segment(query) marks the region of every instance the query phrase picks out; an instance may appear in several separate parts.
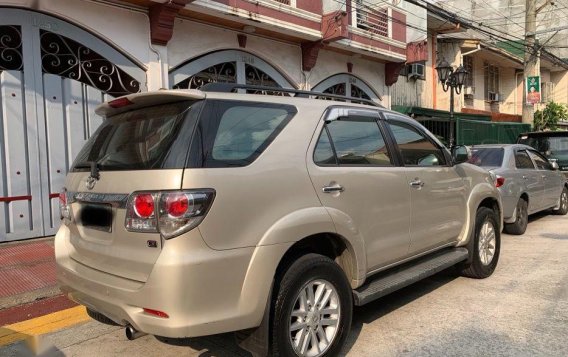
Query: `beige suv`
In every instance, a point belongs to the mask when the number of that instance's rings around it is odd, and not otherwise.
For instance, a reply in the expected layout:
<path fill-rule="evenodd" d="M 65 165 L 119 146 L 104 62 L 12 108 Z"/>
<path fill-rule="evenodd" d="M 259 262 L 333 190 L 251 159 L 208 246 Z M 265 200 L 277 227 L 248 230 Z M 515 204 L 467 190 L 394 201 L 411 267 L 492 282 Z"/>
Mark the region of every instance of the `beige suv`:
<path fill-rule="evenodd" d="M 102 104 L 96 112 L 107 118 L 82 149 L 69 173 L 60 199 L 63 222 L 55 240 L 59 284 L 68 297 L 86 306 L 90 315 L 99 321 L 124 325 L 130 340 L 147 333 L 167 337 L 190 337 L 237 331 L 241 346 L 259 355 L 302 356 L 336 355 L 343 346 L 351 324 L 353 306 L 364 304 L 449 267 L 457 266 L 464 276 L 486 278 L 495 270 L 500 250 L 501 202 L 492 176 L 482 169 L 464 162 L 468 156 L 453 157 L 434 136 L 414 120 L 376 106 L 310 98 L 314 93 L 281 90 L 282 96 L 215 92 L 167 90 L 130 95 Z"/>

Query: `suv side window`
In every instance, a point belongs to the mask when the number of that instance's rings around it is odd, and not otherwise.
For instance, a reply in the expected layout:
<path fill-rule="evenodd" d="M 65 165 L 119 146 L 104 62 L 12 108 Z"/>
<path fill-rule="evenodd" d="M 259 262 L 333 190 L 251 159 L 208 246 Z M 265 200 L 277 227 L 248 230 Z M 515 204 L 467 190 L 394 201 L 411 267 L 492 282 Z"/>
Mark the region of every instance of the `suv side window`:
<path fill-rule="evenodd" d="M 533 169 L 535 168 L 533 163 L 529 156 L 525 150 L 519 150 L 515 152 L 515 160 L 516 168 L 519 169 Z"/>
<path fill-rule="evenodd" d="M 253 162 L 271 143 L 297 112 L 295 107 L 288 105 L 238 101 L 208 100 L 203 110 L 193 138 L 188 165 L 188 167 L 231 167 L 246 166 Z"/>
<path fill-rule="evenodd" d="M 319 165 L 333 165 L 337 164 L 341 165 L 374 166 L 392 166 L 391 158 L 387 149 L 385 141 L 378 124 L 376 118 L 356 117 L 338 118 L 326 124 L 319 138 L 314 154 L 314 162 Z"/>
<path fill-rule="evenodd" d="M 532 151 L 527 151 L 530 153 L 529 154 L 536 164 L 537 168 L 540 170 L 552 170 L 552 167 L 549 161 L 546 159 L 540 154 L 536 152 Z"/>
<path fill-rule="evenodd" d="M 399 121 L 389 120 L 388 124 L 393 134 L 395 140 L 399 148 L 404 164 L 408 166 L 442 166 L 446 165 L 446 160 L 442 150 L 435 145 L 429 138 L 411 125 Z"/>

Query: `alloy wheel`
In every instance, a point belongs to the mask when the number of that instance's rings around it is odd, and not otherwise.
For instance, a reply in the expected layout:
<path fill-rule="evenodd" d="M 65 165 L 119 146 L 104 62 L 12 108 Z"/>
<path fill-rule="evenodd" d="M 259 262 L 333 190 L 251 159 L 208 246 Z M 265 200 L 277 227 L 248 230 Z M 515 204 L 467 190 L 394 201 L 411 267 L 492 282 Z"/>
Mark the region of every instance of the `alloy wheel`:
<path fill-rule="evenodd" d="M 340 299 L 336 289 L 330 282 L 322 279 L 318 279 L 307 282 L 297 295 L 291 314 L 289 321 L 289 327 L 290 341 L 297 356 L 316 357 L 324 355 L 333 342 L 337 334 L 341 316 L 340 303 Z"/>
<path fill-rule="evenodd" d="M 492 223 L 487 219 L 482 226 L 479 235 L 478 247 L 479 257 L 482 264 L 486 266 L 490 264 L 494 258 L 496 246 L 496 236 L 495 229 Z"/>

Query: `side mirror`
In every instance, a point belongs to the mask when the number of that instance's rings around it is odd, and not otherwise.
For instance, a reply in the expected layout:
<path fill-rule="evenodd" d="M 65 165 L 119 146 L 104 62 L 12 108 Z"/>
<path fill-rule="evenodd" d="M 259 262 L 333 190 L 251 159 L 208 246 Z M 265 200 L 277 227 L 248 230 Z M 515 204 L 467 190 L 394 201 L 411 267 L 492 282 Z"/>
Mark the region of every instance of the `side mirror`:
<path fill-rule="evenodd" d="M 559 170 L 559 166 L 557 160 L 558 159 L 549 159 L 549 161 L 551 165 L 553 170 Z"/>
<path fill-rule="evenodd" d="M 470 160 L 472 156 L 471 150 L 467 146 L 463 145 L 459 145 L 452 148 L 452 156 L 454 165 L 456 164 L 460 164 L 466 162 Z"/>

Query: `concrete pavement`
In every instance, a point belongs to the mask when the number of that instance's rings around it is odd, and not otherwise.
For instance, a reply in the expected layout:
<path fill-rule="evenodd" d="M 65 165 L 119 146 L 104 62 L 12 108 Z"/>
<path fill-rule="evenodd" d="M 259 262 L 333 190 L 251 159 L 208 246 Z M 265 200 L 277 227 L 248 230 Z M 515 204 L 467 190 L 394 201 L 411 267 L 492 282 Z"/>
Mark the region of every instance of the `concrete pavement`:
<path fill-rule="evenodd" d="M 540 215 L 532 217 L 525 236 L 503 235 L 500 262 L 493 276 L 482 281 L 458 277 L 451 271 L 447 271 L 355 310 L 353 327 L 342 355 L 353 356 L 548 356 L 568 356 L 568 346 L 565 342 L 568 328 L 568 217 Z M 237 347 L 231 334 L 188 339 L 165 339 L 147 335 L 132 342 L 126 339 L 122 328 L 103 325 L 93 321 L 73 325 L 54 332 L 42 334 L 43 348 L 50 347 L 52 356 L 116 356 L 120 355 L 199 356 L 247 356 L 248 354 Z M 0 347 L 0 356 L 23 356 L 39 341 L 32 339 L 28 343 L 21 341 Z"/>

